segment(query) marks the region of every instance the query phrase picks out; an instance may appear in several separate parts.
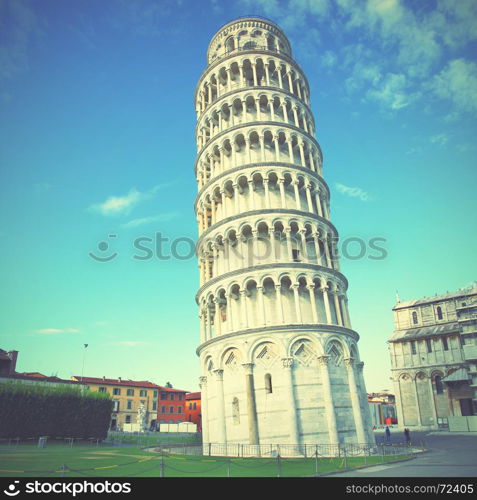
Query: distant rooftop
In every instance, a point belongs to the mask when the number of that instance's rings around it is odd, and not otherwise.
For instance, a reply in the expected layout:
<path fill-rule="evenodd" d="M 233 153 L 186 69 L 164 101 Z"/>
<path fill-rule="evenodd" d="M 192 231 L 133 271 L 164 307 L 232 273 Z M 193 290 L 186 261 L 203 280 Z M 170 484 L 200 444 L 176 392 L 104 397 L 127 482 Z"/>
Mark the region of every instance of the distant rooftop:
<path fill-rule="evenodd" d="M 452 292 L 440 295 L 436 295 L 431 297 L 426 297 L 418 299 L 414 299 L 409 301 L 399 302 L 394 306 L 393 310 L 430 303 L 441 301 L 449 300 L 474 294 L 477 294 L 477 283 L 475 283 L 470 287 L 461 289 L 455 292 Z"/>
<path fill-rule="evenodd" d="M 413 340 L 441 335 L 445 335 L 453 333 L 459 333 L 459 323 L 455 322 L 449 322 L 436 325 L 426 326 L 397 330 L 393 334 L 389 340 L 389 342 L 396 342 L 406 340 Z"/>
<path fill-rule="evenodd" d="M 189 391 L 166 387 L 155 384 L 149 381 L 136 381 L 124 379 L 113 379 L 92 377 L 80 376 L 73 376 L 72 379 L 79 381 L 85 384 L 97 384 L 112 385 L 130 387 L 135 387 L 157 389 L 162 391 L 187 393 Z"/>

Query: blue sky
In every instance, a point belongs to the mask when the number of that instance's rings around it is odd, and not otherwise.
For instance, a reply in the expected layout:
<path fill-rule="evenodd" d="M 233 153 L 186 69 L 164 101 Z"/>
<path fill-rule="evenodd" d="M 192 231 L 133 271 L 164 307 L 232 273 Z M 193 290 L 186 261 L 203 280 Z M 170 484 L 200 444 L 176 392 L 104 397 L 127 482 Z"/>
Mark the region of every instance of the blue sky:
<path fill-rule="evenodd" d="M 332 219 L 343 239 L 385 237 L 386 259 L 342 259 L 342 270 L 349 280 L 349 299 L 352 325 L 361 335 L 360 347 L 368 390 L 391 389 L 387 341 L 393 330 L 392 308 L 398 291 L 402 300 L 443 293 L 467 286 L 476 279 L 476 219 L 477 3 L 469 0 L 451 1 L 234 0 L 116 0 L 39 1 L 5 0 L 0 4 L 0 305 L 0 348 L 20 350 L 18 369 L 68 377 L 82 371 L 83 343 L 88 343 L 84 375 L 143 379 L 197 391 L 199 370 L 195 349 L 199 341 L 198 313 L 194 297 L 199 284 L 196 259 L 134 259 L 147 253 L 134 248 L 135 238 L 154 238 L 157 231 L 167 239 L 196 238 L 194 158 L 194 88 L 203 69 L 208 42 L 220 26 L 240 15 L 264 15 L 282 26 L 290 40 L 294 56 L 308 77 L 319 142 L 324 152 L 324 174 L 331 190 Z M 183 242 L 175 248 L 182 257 L 189 251 Z M 103 258 L 116 257 L 100 263 L 88 254 Z M 359 249 L 351 244 L 348 251 L 355 256 Z"/>

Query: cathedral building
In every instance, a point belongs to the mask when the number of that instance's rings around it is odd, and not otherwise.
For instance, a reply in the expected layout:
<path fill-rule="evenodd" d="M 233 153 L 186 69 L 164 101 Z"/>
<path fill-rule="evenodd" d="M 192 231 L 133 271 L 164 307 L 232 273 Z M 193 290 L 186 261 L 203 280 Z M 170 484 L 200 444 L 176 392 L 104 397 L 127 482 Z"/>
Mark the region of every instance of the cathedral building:
<path fill-rule="evenodd" d="M 472 287 L 443 295 L 397 303 L 393 309 L 395 325 L 395 330 L 389 341 L 394 389 L 398 414 L 398 422 L 400 426 L 412 429 L 429 429 L 448 428 L 450 418 L 477 415 L 477 284 Z M 461 430 L 472 430 L 467 427 Z"/>

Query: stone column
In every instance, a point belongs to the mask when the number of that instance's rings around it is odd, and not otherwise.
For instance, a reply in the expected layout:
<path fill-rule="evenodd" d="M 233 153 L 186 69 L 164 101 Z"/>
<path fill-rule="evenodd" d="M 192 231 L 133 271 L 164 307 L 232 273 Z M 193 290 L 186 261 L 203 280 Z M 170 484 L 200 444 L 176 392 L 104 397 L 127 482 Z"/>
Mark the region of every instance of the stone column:
<path fill-rule="evenodd" d="M 296 208 L 297 210 L 301 210 L 301 202 L 299 192 L 298 184 L 298 180 L 294 180 L 293 182 L 293 186 L 295 195 Z"/>
<path fill-rule="evenodd" d="M 265 152 L 264 139 L 263 135 L 260 135 L 259 138 L 260 156 L 261 161 L 264 162 L 265 162 Z"/>
<path fill-rule="evenodd" d="M 223 382 L 223 374 L 224 370 L 218 369 L 213 371 L 216 375 L 217 397 L 217 420 L 218 442 L 225 444 L 227 443 L 227 436 L 226 430 L 225 411 L 224 391 Z"/>
<path fill-rule="evenodd" d="M 354 362 L 353 358 L 348 358 L 344 360 L 348 375 L 348 381 L 354 419 L 358 444 L 365 444 L 367 440 L 359 398 L 359 389 L 357 385 L 354 370 Z"/>
<path fill-rule="evenodd" d="M 438 427 L 437 414 L 434 395 L 433 387 L 432 382 L 432 377 L 428 376 L 430 377 L 427 377 L 429 382 L 429 394 L 430 404 L 431 404 L 434 423 L 434 427 L 437 429 Z"/>
<path fill-rule="evenodd" d="M 348 328 L 351 328 L 351 324 L 350 319 L 348 308 L 348 301 L 346 295 L 342 294 L 341 297 L 341 302 L 342 310 L 343 314 L 344 326 Z"/>
<path fill-rule="evenodd" d="M 262 325 L 266 325 L 267 321 L 266 320 L 266 312 L 264 298 L 264 290 L 262 286 L 257 286 L 257 293 L 259 305 L 262 317 L 260 322 Z"/>
<path fill-rule="evenodd" d="M 252 65 L 253 79 L 254 86 L 258 86 L 257 75 L 256 68 L 256 64 L 254 63 L 250 64 Z"/>
<path fill-rule="evenodd" d="M 299 232 L 301 237 L 302 247 L 303 260 L 309 261 L 308 260 L 308 254 L 306 236 L 306 231 L 305 229 L 301 229 Z"/>
<path fill-rule="evenodd" d="M 237 184 L 233 184 L 234 194 L 234 203 L 235 213 L 240 213 L 239 193 L 239 188 Z"/>
<path fill-rule="evenodd" d="M 326 259 L 326 263 L 327 267 L 332 268 L 333 268 L 333 264 L 330 253 L 328 242 L 329 244 L 329 239 L 327 234 L 325 234 L 323 239 L 323 243 L 325 251 Z"/>
<path fill-rule="evenodd" d="M 333 291 L 333 295 L 335 308 L 337 319 L 337 321 L 338 325 L 343 326 L 344 326 L 339 303 L 338 294 L 336 291 Z"/>
<path fill-rule="evenodd" d="M 230 91 L 231 91 L 231 70 L 230 68 L 226 68 L 227 80 L 227 90 Z"/>
<path fill-rule="evenodd" d="M 215 335 L 219 337 L 222 333 L 222 321 L 220 307 L 221 303 L 219 298 L 215 297 L 213 300 L 215 305 L 214 323 L 215 329 Z"/>
<path fill-rule="evenodd" d="M 279 88 L 282 89 L 284 88 L 283 85 L 281 70 L 282 70 L 282 65 L 279 65 L 276 70 L 277 70 L 278 81 L 279 83 Z"/>
<path fill-rule="evenodd" d="M 291 228 L 287 227 L 285 230 L 286 241 L 288 253 L 288 257 L 290 261 L 293 261 L 293 250 L 291 238 Z"/>
<path fill-rule="evenodd" d="M 254 384 L 253 371 L 253 363 L 246 363 L 242 365 L 245 371 L 245 380 L 247 403 L 248 424 L 249 438 L 249 444 L 258 446 L 259 442 L 258 421 L 257 416 Z"/>
<path fill-rule="evenodd" d="M 318 231 L 313 234 L 313 239 L 315 247 L 316 256 L 317 260 L 317 264 L 321 266 L 323 265 L 321 256 L 321 252 L 319 244 L 320 239 L 319 238 L 319 233 Z"/>
<path fill-rule="evenodd" d="M 278 140 L 278 136 L 274 136 L 273 139 L 273 141 L 275 149 L 275 159 L 278 163 L 280 160 L 280 152 Z"/>
<path fill-rule="evenodd" d="M 365 427 L 365 431 L 368 442 L 374 443 L 374 435 L 371 428 L 372 428 L 371 418 L 368 403 L 367 394 L 364 389 L 365 387 L 363 372 L 364 362 L 356 363 L 358 384 L 363 389 L 360 393 L 361 397 L 361 404 L 363 409 L 362 413 L 363 423 Z M 399 406 L 397 403 L 396 405 L 398 408 Z M 401 423 L 403 420 L 401 417 Z"/>
<path fill-rule="evenodd" d="M 316 204 L 317 206 L 318 214 L 320 217 L 324 217 L 323 216 L 321 201 L 321 197 L 319 191 L 320 190 L 316 190 L 315 195 Z"/>
<path fill-rule="evenodd" d="M 417 382 L 414 374 L 412 377 L 412 385 L 413 387 L 416 404 L 417 419 L 418 425 L 420 428 L 422 425 L 419 398 L 417 388 Z"/>
<path fill-rule="evenodd" d="M 305 188 L 306 192 L 306 197 L 308 206 L 308 210 L 310 213 L 314 213 L 312 200 L 311 195 L 311 188 L 310 184 L 306 184 Z"/>
<path fill-rule="evenodd" d="M 339 438 L 337 428 L 336 416 L 332 394 L 328 364 L 330 356 L 325 355 L 318 358 L 322 383 L 324 404 L 326 412 L 327 425 L 328 425 L 329 440 L 330 444 L 335 445 L 339 444 Z"/>
<path fill-rule="evenodd" d="M 245 289 L 241 290 L 240 290 L 242 306 L 242 310 L 243 328 L 246 329 L 250 327 L 249 319 L 247 303 L 247 292 Z"/>
<path fill-rule="evenodd" d="M 257 114 L 256 113 L 256 118 L 259 122 L 261 119 L 261 113 L 260 106 L 259 97 L 256 97 L 255 99 Z"/>
<path fill-rule="evenodd" d="M 284 178 L 279 178 L 278 181 L 280 193 L 281 203 L 282 206 L 279 208 L 286 208 L 286 201 L 284 183 Z"/>
<path fill-rule="evenodd" d="M 298 421 L 294 391 L 293 374 L 293 364 L 294 360 L 291 358 L 282 358 L 282 365 L 285 372 L 284 383 L 284 394 L 285 396 L 284 401 L 286 401 L 288 406 L 289 432 L 290 438 L 289 444 L 300 444 L 298 425 Z"/>
<path fill-rule="evenodd" d="M 265 67 L 266 86 L 270 86 L 270 80 L 269 69 L 269 65 L 270 64 L 266 63 L 264 65 Z"/>
<path fill-rule="evenodd" d="M 201 391 L 201 402 L 202 400 L 201 409 L 202 438 L 203 444 L 208 443 L 209 441 L 209 434 L 208 411 L 207 386 L 207 377 L 202 375 L 199 379 L 199 384 Z"/>
<path fill-rule="evenodd" d="M 283 325 L 284 321 L 284 317 L 282 301 L 281 288 L 281 284 L 275 284 L 276 294 L 277 314 L 278 323 Z"/>
<path fill-rule="evenodd" d="M 328 324 L 332 324 L 332 320 L 329 302 L 328 289 L 326 285 L 321 288 L 323 295 L 325 308 L 326 316 L 326 321 Z"/>
<path fill-rule="evenodd" d="M 298 144 L 299 148 L 301 165 L 304 167 L 306 167 L 306 164 L 304 156 L 304 144 L 301 140 Z"/>
<path fill-rule="evenodd" d="M 277 260 L 276 244 L 275 237 L 275 231 L 273 226 L 270 226 L 269 231 L 270 250 L 271 254 L 270 257 L 272 262 L 276 262 Z"/>
<path fill-rule="evenodd" d="M 316 304 L 315 295 L 314 284 L 310 284 L 306 286 L 308 287 L 310 297 L 310 301 L 312 312 L 313 322 L 318 324 L 318 314 Z"/>
<path fill-rule="evenodd" d="M 275 121 L 274 104 L 274 102 L 273 97 L 269 102 L 270 109 L 271 121 Z"/>
<path fill-rule="evenodd" d="M 297 112 L 297 106 L 293 106 L 292 108 L 294 119 L 295 125 L 298 129 L 299 125 L 299 122 Z"/>
<path fill-rule="evenodd" d="M 297 321 L 298 323 L 302 323 L 301 308 L 300 309 L 299 294 L 299 284 L 296 283 L 292 285 L 294 295 L 295 313 L 296 311 Z"/>
<path fill-rule="evenodd" d="M 269 189 L 269 180 L 268 178 L 264 178 L 263 180 L 265 195 L 265 205 L 267 209 L 270 209 L 271 207 L 271 203 Z"/>
<path fill-rule="evenodd" d="M 289 117 L 288 119 L 287 105 L 286 101 L 283 101 L 282 106 L 283 110 L 284 122 L 287 123 L 288 123 Z"/>
<path fill-rule="evenodd" d="M 202 309 L 200 309 L 199 317 L 200 325 L 200 342 L 203 343 L 204 343 L 206 339 L 205 335 L 206 335 L 205 327 L 206 329 L 205 320 L 205 311 Z"/>

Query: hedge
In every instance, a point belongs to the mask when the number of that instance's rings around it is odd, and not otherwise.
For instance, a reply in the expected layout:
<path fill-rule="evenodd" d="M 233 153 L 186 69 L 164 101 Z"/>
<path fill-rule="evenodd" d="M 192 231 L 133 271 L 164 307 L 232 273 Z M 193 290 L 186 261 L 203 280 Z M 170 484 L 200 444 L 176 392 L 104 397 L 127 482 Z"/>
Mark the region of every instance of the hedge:
<path fill-rule="evenodd" d="M 105 439 L 109 427 L 113 403 L 108 394 L 84 391 L 77 387 L 55 387 L 10 382 L 0 385 L 0 438 L 35 438 L 40 436 Z"/>

